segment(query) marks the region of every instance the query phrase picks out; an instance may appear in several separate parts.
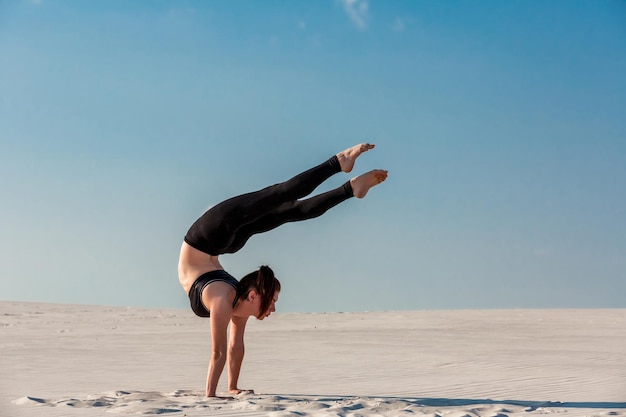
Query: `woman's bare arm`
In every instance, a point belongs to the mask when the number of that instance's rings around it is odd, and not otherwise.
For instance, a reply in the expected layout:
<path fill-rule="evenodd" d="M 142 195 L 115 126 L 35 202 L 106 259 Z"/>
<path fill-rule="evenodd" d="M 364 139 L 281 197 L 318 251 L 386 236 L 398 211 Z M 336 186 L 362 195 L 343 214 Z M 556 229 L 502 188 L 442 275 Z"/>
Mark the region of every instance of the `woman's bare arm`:
<path fill-rule="evenodd" d="M 211 315 L 210 320 L 211 328 L 212 354 L 208 370 L 206 392 L 206 397 L 215 397 L 219 379 L 227 359 L 227 329 L 232 313 L 232 307 L 228 301 L 223 296 L 212 302 L 210 307 Z"/>
<path fill-rule="evenodd" d="M 228 355 L 228 388 L 230 393 L 235 395 L 245 391 L 238 388 L 238 380 L 245 351 L 244 344 L 244 333 L 248 317 L 233 317 L 230 333 L 230 339 Z M 254 392 L 249 390 L 244 390 L 247 392 Z"/>

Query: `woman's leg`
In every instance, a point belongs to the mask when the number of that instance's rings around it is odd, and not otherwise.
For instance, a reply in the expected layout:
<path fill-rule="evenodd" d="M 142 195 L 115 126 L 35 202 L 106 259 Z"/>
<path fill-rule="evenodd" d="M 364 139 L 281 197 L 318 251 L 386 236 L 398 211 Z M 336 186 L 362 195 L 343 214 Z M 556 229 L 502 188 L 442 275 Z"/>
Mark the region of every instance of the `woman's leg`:
<path fill-rule="evenodd" d="M 384 181 L 387 177 L 387 171 L 381 170 L 373 170 L 367 173 L 354 178 L 334 190 L 303 200 L 286 202 L 257 220 L 238 229 L 230 246 L 226 249 L 225 253 L 233 253 L 241 249 L 252 235 L 268 231 L 288 222 L 295 222 L 319 217 L 331 208 L 352 197 L 363 198 L 372 187 Z"/>
<path fill-rule="evenodd" d="M 232 253 L 233 243 L 238 230 L 247 225 L 252 224 L 267 214 L 279 208 L 282 204 L 297 200 L 309 194 L 318 186 L 332 175 L 341 171 L 348 172 L 352 169 L 355 159 L 363 152 L 373 148 L 373 145 L 361 144 L 343 151 L 321 164 L 294 177 L 288 181 L 271 186 L 258 191 L 238 196 L 225 201 L 215 206 L 203 214 L 192 226 L 185 237 L 185 241 L 191 245 L 212 255 L 217 255 L 223 253 Z"/>
<path fill-rule="evenodd" d="M 241 249 L 252 235 L 268 231 L 288 222 L 294 222 L 306 220 L 321 216 L 329 209 L 354 196 L 350 182 L 347 182 L 341 186 L 335 189 L 304 200 L 291 201 L 284 203 L 255 221 L 243 226 L 236 231 L 233 241 L 224 253 L 233 253 Z"/>

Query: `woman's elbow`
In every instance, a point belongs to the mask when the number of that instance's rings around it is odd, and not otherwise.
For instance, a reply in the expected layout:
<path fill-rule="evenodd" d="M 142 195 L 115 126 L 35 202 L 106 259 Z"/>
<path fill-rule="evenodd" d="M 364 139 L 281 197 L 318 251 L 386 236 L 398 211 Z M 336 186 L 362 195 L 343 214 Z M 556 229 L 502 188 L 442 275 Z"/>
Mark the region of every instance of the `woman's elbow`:
<path fill-rule="evenodd" d="M 231 344 L 229 347 L 229 354 L 232 355 L 243 355 L 245 350 L 244 345 L 242 344 Z"/>
<path fill-rule="evenodd" d="M 213 349 L 212 352 L 212 361 L 217 362 L 224 361 L 226 358 L 226 352 L 222 350 L 218 349 Z"/>

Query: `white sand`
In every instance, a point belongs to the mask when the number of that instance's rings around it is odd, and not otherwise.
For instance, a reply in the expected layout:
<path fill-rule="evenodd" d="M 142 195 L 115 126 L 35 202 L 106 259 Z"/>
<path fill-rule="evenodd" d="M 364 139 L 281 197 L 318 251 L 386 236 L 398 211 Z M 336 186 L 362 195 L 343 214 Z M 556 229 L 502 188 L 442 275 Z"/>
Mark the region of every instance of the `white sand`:
<path fill-rule="evenodd" d="M 239 387 L 256 389 L 257 394 L 240 396 L 231 401 L 206 399 L 203 395 L 210 348 L 208 320 L 194 317 L 190 311 L 136 309 L 2 302 L 0 306 L 0 417 L 45 416 L 97 416 L 117 414 L 168 414 L 184 416 L 367 416 L 497 417 L 557 414 L 564 416 L 626 416 L 626 310 L 531 310 L 408 312 L 312 314 L 276 314 L 263 322 L 251 320 L 246 337 L 246 353 Z M 219 387 L 225 390 L 225 373 Z"/>

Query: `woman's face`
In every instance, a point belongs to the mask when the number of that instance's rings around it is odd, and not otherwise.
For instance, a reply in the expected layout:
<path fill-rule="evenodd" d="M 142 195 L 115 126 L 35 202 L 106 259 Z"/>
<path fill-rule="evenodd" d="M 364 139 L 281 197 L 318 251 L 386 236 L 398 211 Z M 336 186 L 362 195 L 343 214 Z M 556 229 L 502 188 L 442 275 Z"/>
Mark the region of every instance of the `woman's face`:
<path fill-rule="evenodd" d="M 277 290 L 274 295 L 271 303 L 267 310 L 264 313 L 257 316 L 259 320 L 263 320 L 264 318 L 269 317 L 272 313 L 276 311 L 275 306 L 275 305 L 278 300 L 279 293 Z"/>

